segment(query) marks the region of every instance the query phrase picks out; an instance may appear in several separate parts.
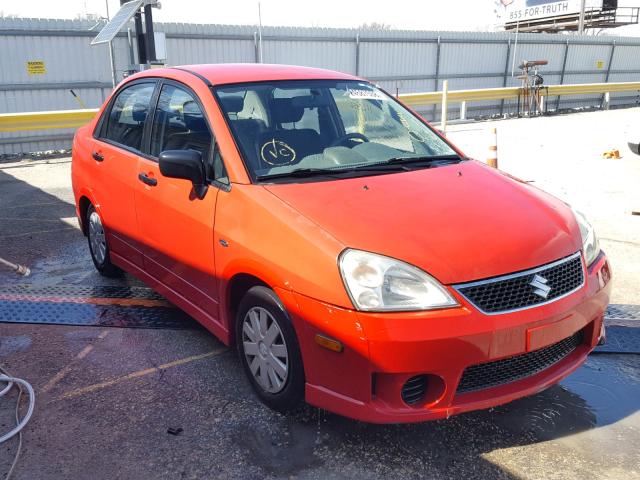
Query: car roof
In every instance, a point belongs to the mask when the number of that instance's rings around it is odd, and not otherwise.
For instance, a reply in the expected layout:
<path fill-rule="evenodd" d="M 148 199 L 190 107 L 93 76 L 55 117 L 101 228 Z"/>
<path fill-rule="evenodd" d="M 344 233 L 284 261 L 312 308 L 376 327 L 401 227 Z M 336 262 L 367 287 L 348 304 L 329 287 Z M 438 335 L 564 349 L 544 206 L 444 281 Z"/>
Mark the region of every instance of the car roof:
<path fill-rule="evenodd" d="M 333 79 L 340 80 L 362 80 L 357 77 L 343 73 L 325 69 L 277 64 L 230 63 L 228 64 L 204 64 L 177 66 L 178 67 L 147 70 L 145 73 L 151 73 L 155 76 L 161 76 L 166 71 L 175 71 L 175 69 L 187 70 L 205 78 L 214 85 L 277 80 Z"/>

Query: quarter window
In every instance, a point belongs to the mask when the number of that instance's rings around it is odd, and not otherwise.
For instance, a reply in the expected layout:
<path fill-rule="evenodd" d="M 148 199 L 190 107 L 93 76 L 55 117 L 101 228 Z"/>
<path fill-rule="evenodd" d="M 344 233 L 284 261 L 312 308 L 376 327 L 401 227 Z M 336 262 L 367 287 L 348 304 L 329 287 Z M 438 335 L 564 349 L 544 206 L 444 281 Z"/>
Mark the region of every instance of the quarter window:
<path fill-rule="evenodd" d="M 209 157 L 213 139 L 201 108 L 190 93 L 174 85 L 166 84 L 162 88 L 154 116 L 151 137 L 151 155 L 158 157 L 163 150 L 177 150 L 190 149 L 200 152 L 205 163 L 209 165 Z"/>
<path fill-rule="evenodd" d="M 141 150 L 144 126 L 145 121 L 149 111 L 151 98 L 155 87 L 155 83 L 144 83 L 130 86 L 121 91 L 117 96 L 108 115 L 107 122 L 103 137 L 114 142 L 137 150 Z"/>
<path fill-rule="evenodd" d="M 216 181 L 225 185 L 229 185 L 229 180 L 227 172 L 219 150 L 220 149 L 216 149 L 214 154 L 213 171 L 213 179 Z"/>

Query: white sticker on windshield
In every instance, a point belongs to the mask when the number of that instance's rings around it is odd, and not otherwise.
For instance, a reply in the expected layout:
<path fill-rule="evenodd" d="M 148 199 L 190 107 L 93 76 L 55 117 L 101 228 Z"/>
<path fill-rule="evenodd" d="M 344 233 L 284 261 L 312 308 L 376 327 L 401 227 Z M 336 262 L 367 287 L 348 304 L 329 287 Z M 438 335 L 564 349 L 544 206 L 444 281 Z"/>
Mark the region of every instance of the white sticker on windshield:
<path fill-rule="evenodd" d="M 380 92 L 375 90 L 361 89 L 351 89 L 347 89 L 348 96 L 352 99 L 363 99 L 382 100 L 386 100 L 386 97 Z"/>

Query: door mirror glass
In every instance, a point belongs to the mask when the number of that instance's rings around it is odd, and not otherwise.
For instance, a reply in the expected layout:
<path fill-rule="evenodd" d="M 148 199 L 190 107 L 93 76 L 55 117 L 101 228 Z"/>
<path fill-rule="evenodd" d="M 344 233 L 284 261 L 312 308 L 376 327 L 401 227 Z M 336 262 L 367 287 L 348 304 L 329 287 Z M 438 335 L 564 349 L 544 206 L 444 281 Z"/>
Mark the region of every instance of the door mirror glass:
<path fill-rule="evenodd" d="M 203 198 L 207 189 L 205 171 L 201 153 L 194 150 L 165 150 L 160 153 L 159 158 L 159 166 L 161 174 L 165 177 L 183 179 L 191 181 L 195 192 L 198 198 Z"/>

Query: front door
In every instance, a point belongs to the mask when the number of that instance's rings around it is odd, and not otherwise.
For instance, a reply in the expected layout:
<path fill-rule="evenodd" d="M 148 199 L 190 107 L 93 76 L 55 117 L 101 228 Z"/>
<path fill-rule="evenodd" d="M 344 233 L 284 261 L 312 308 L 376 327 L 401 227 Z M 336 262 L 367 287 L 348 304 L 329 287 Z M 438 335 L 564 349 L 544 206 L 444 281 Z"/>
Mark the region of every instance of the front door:
<path fill-rule="evenodd" d="M 194 194 L 192 184 L 187 180 L 163 177 L 159 170 L 158 159 L 160 152 L 167 150 L 192 149 L 200 152 L 204 161 L 209 163 L 213 148 L 213 135 L 199 102 L 191 91 L 177 83 L 168 81 L 162 84 L 151 127 L 149 158 L 139 157 L 135 197 L 138 222 L 144 246 L 144 270 L 212 319 L 218 319 L 217 282 L 215 276 L 213 237 L 213 226 L 218 188 L 209 187 L 204 198 L 200 199 Z"/>

